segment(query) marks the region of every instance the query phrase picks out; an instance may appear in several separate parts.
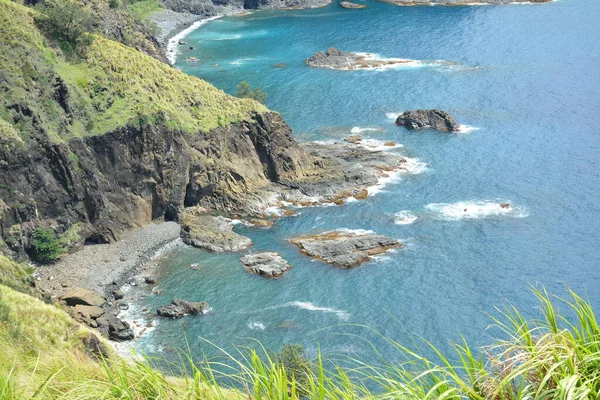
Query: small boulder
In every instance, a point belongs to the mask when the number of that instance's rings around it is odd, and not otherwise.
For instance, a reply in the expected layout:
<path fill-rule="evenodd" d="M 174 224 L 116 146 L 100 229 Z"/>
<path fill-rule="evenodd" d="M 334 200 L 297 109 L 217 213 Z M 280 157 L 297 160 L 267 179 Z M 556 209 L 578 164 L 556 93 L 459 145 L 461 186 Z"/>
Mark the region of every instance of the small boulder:
<path fill-rule="evenodd" d="M 95 334 L 90 332 L 85 336 L 81 338 L 81 341 L 87 351 L 96 358 L 101 359 L 109 357 L 110 353 L 107 347 Z"/>
<path fill-rule="evenodd" d="M 510 207 L 510 204 L 505 202 L 506 203 L 501 203 L 500 206 L 501 208 L 506 209 L 510 209 L 511 205 Z"/>
<path fill-rule="evenodd" d="M 156 279 L 152 277 L 145 277 L 144 280 L 146 284 L 154 285 L 158 283 L 157 279 Z"/>
<path fill-rule="evenodd" d="M 249 254 L 242 257 L 241 261 L 248 272 L 271 278 L 276 278 L 281 276 L 291 268 L 287 261 L 279 254 L 274 252 L 263 252 L 261 253 Z"/>
<path fill-rule="evenodd" d="M 124 298 L 124 294 L 121 290 L 117 289 L 115 290 L 113 290 L 112 293 L 111 293 L 115 300 L 120 300 Z"/>
<path fill-rule="evenodd" d="M 436 109 L 429 110 L 414 110 L 406 111 L 399 115 L 396 120 L 396 125 L 404 126 L 409 129 L 416 130 L 429 128 L 438 130 L 439 131 L 446 131 L 453 132 L 460 131 L 460 126 L 447 112 Z"/>
<path fill-rule="evenodd" d="M 107 313 L 97 319 L 96 321 L 98 325 L 100 332 L 106 333 L 111 340 L 119 341 L 123 341 L 130 340 L 134 339 L 134 333 L 129 324 L 128 323 L 109 313 Z"/>
<path fill-rule="evenodd" d="M 351 143 L 356 144 L 362 141 L 362 137 L 359 135 L 351 135 L 351 136 L 344 138 L 344 141 Z"/>
<path fill-rule="evenodd" d="M 183 300 L 179 300 L 175 299 L 168 305 L 159 307 L 156 311 L 159 316 L 162 316 L 167 318 L 176 319 L 180 318 L 187 314 L 191 315 L 195 315 L 204 313 L 208 312 L 210 308 L 207 302 L 190 302 Z"/>
<path fill-rule="evenodd" d="M 64 301 L 67 305 L 73 307 L 77 305 L 83 305 L 100 307 L 105 303 L 105 299 L 101 296 L 94 292 L 88 289 L 78 288 L 65 294 L 59 298 L 59 299 Z"/>

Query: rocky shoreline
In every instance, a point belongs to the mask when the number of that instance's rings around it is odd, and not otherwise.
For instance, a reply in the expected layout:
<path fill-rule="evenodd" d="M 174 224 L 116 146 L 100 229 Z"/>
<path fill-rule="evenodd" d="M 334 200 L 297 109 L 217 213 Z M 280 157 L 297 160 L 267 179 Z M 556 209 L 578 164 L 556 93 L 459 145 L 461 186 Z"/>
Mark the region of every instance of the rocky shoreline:
<path fill-rule="evenodd" d="M 104 295 L 107 298 L 112 298 L 112 291 L 128 282 L 131 278 L 137 275 L 145 264 L 149 263 L 157 252 L 169 244 L 179 239 L 180 227 L 176 222 L 164 222 L 160 223 L 152 223 L 144 227 L 132 230 L 124 234 L 122 240 L 109 244 L 86 245 L 80 250 L 63 258 L 54 264 L 47 266 L 40 266 L 36 272 L 36 287 L 53 298 L 57 298 L 69 291 L 79 288 L 85 288 Z"/>

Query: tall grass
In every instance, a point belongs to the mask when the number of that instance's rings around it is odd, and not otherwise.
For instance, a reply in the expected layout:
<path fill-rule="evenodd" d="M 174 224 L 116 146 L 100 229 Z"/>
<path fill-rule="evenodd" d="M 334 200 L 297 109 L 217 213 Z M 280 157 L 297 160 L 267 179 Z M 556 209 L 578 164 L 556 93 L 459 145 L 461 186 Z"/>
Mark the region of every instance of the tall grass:
<path fill-rule="evenodd" d="M 225 361 L 193 362 L 189 348 L 184 350 L 178 363 L 171 364 L 172 374 L 153 369 L 153 360 L 142 356 L 128 362 L 115 358 L 100 360 L 88 372 L 74 371 L 72 365 L 50 370 L 37 366 L 29 371 L 31 386 L 19 384 L 17 367 L 3 364 L 5 370 L 0 371 L 0 399 L 57 398 L 62 399 L 227 399 L 279 400 L 310 399 L 468 399 L 479 400 L 546 399 L 600 399 L 600 329 L 590 303 L 571 291 L 567 299 L 551 296 L 544 290 L 533 290 L 540 304 L 540 319 L 527 319 L 519 310 L 510 305 L 497 309 L 497 315 L 491 318 L 505 338 L 488 347 L 474 349 L 464 340 L 453 345 L 454 353 L 446 355 L 427 342 L 435 357 L 427 358 L 390 339 L 385 339 L 401 357 L 399 362 L 370 365 L 355 359 L 347 359 L 343 367 L 331 367 L 321 354 L 311 364 L 287 365 L 258 344 L 255 349 L 241 349 L 233 354 L 221 349 Z M 573 310 L 570 319 L 559 313 L 559 304 Z M 37 369 L 46 371 L 41 375 Z"/>

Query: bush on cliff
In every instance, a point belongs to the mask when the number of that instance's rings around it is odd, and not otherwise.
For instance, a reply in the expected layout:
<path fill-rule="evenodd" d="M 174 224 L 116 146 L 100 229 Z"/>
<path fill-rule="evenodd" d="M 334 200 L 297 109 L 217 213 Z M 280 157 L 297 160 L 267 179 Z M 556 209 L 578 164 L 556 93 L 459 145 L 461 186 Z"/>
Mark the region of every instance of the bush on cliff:
<path fill-rule="evenodd" d="M 36 229 L 33 236 L 32 245 L 34 252 L 34 258 L 38 261 L 44 263 L 49 263 L 55 261 L 66 252 L 60 240 L 52 229 L 44 227 L 41 227 Z"/>
<path fill-rule="evenodd" d="M 241 81 L 236 87 L 236 91 L 235 96 L 239 98 L 250 98 L 262 104 L 266 103 L 267 95 L 261 89 L 257 87 L 252 90 L 250 84 L 245 81 Z"/>
<path fill-rule="evenodd" d="M 65 42 L 72 49 L 80 42 L 83 35 L 91 31 L 93 20 L 92 13 L 81 5 L 70 0 L 49 0 L 38 4 L 36 7 L 37 13 L 36 22 L 40 28 L 50 36 Z"/>

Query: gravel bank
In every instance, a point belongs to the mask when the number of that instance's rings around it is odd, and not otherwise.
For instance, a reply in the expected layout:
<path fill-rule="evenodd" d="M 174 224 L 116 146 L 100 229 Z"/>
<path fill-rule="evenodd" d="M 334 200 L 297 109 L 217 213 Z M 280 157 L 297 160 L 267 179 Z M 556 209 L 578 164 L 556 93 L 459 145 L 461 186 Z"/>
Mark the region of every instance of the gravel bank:
<path fill-rule="evenodd" d="M 53 297 L 57 297 L 74 288 L 83 287 L 101 293 L 105 293 L 105 287 L 115 281 L 120 286 L 130 277 L 135 275 L 141 266 L 150 261 L 153 255 L 161 248 L 179 238 L 180 226 L 174 222 L 165 222 L 153 224 L 127 232 L 120 241 L 110 244 L 90 245 L 86 246 L 81 250 L 65 257 L 55 264 L 38 268 L 36 285 L 43 291 L 48 293 Z"/>

